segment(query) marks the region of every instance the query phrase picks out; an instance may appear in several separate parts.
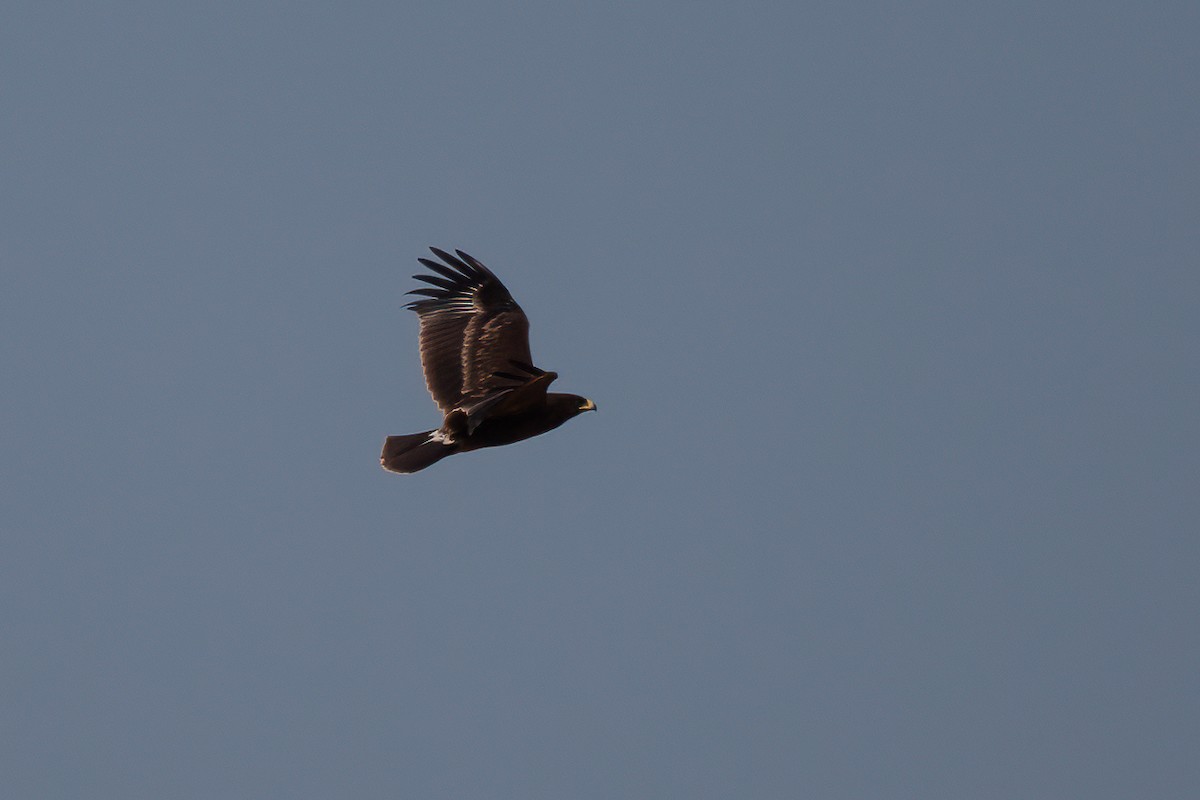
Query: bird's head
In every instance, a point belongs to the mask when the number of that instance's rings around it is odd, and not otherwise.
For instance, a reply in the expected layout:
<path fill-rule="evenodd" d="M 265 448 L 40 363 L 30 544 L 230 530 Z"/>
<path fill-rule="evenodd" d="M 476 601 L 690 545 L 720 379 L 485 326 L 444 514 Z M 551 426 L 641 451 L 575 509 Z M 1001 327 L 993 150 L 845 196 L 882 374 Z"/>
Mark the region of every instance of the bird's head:
<path fill-rule="evenodd" d="M 578 395 L 557 393 L 548 393 L 547 398 L 547 408 L 550 414 L 560 420 L 557 424 L 587 411 L 593 411 L 597 409 L 595 403 L 589 399 Z"/>

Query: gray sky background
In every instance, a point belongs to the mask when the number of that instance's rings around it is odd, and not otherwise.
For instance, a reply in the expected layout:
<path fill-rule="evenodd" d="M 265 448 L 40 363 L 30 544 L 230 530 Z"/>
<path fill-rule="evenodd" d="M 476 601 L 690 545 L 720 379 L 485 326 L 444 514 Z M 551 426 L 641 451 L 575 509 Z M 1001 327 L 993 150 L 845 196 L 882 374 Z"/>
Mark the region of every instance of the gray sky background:
<path fill-rule="evenodd" d="M 1109 798 L 1194 796 L 1200 783 L 1200 498 L 1200 269 L 1200 6 L 1194 3 L 434 3 L 52 3 L 9 2 L 0 34 L 3 130 L 0 255 L 2 717 L 0 795 L 12 798 Z M 420 378 L 415 316 L 400 309 L 428 244 L 466 249 L 496 270 L 531 316 L 534 358 L 601 408 L 536 441 L 450 459 L 415 477 L 388 475 L 376 463 L 383 436 L 431 428 L 439 419 Z"/>

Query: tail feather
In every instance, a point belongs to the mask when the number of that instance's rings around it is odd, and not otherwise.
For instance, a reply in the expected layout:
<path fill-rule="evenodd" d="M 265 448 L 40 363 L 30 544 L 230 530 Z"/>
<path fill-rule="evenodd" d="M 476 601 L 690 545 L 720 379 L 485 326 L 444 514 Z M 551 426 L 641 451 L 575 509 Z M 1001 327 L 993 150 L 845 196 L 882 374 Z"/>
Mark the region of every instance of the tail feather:
<path fill-rule="evenodd" d="M 432 440 L 433 430 L 415 434 L 388 436 L 385 441 L 381 455 L 381 464 L 384 469 L 398 473 L 413 473 L 425 468 L 458 450 L 455 444 L 447 444 Z"/>

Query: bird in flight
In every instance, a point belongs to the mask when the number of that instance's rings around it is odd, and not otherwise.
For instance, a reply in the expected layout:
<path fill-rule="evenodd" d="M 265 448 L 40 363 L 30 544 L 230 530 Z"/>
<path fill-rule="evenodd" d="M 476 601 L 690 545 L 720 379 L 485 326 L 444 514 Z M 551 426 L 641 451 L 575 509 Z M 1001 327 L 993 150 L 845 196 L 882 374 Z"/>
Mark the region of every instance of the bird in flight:
<path fill-rule="evenodd" d="M 533 367 L 528 340 L 529 320 L 499 279 L 482 263 L 459 249 L 455 255 L 430 247 L 441 262 L 425 258 L 417 260 L 434 274 L 413 277 L 430 285 L 408 292 L 423 298 L 406 304 L 420 319 L 419 345 L 426 386 L 444 417 L 440 428 L 419 433 L 386 437 L 381 456 L 382 468 L 397 473 L 415 473 L 450 455 L 488 447 L 506 445 L 550 431 L 582 412 L 597 410 L 594 402 L 578 395 L 547 392 L 558 374 Z"/>

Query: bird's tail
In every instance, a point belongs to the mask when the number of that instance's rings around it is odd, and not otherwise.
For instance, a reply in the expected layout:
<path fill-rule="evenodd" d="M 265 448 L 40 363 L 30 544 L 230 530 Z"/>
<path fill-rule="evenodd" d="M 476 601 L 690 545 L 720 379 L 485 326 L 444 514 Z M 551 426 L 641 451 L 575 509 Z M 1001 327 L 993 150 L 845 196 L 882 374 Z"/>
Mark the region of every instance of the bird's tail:
<path fill-rule="evenodd" d="M 381 455 L 381 464 L 384 469 L 398 473 L 414 473 L 457 451 L 457 445 L 444 443 L 439 439 L 434 439 L 435 429 L 415 434 L 391 436 L 386 438 Z"/>

